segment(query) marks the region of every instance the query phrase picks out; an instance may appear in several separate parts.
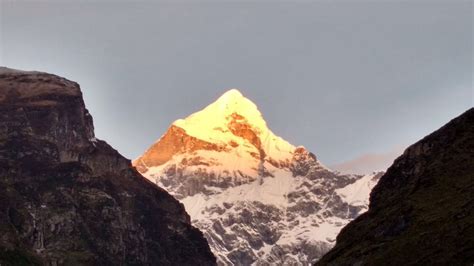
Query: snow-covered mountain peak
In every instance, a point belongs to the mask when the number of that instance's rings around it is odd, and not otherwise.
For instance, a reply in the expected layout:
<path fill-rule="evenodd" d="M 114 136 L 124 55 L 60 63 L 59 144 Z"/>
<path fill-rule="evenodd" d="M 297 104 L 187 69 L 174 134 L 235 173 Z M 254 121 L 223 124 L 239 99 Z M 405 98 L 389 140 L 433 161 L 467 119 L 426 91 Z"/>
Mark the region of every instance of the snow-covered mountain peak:
<path fill-rule="evenodd" d="M 243 93 L 236 89 L 230 89 L 222 95 L 219 98 L 199 112 L 194 113 L 186 118 L 177 120 L 174 124 L 180 127 L 200 119 L 208 120 L 210 118 L 217 119 L 208 122 L 216 125 L 220 122 L 225 122 L 228 117 L 233 114 L 238 114 L 253 122 L 257 126 L 267 127 L 261 113 L 257 108 L 256 104 L 241 94 Z"/>
<path fill-rule="evenodd" d="M 221 135 L 218 133 L 214 133 L 225 131 L 228 127 L 229 123 L 233 120 L 241 122 L 245 122 L 253 128 L 261 133 L 268 131 L 266 123 L 256 105 L 250 100 L 245 97 L 236 89 L 231 89 L 218 98 L 218 99 L 206 107 L 202 110 L 192 114 L 186 118 L 177 120 L 172 124 L 185 130 L 187 134 L 203 140 L 209 140 L 213 142 L 216 140 L 214 135 Z"/>
<path fill-rule="evenodd" d="M 236 89 L 231 89 L 218 98 L 217 100 L 200 111 L 196 112 L 184 119 L 176 120 L 173 125 L 184 130 L 188 135 L 207 142 L 217 144 L 230 144 L 234 146 L 253 146 L 267 155 L 276 160 L 286 159 L 291 157 L 291 153 L 295 150 L 294 146 L 274 134 L 268 127 L 261 113 L 253 102 L 244 96 Z"/>
<path fill-rule="evenodd" d="M 257 106 L 236 89 L 231 89 L 205 108 L 183 119 L 176 120 L 162 137 L 133 163 L 144 176 L 166 190 L 182 202 L 193 220 L 193 224 L 203 231 L 220 265 L 307 265 L 312 263 L 331 247 L 336 235 L 342 227 L 366 209 L 370 189 L 374 183 L 370 177 L 340 175 L 324 167 L 313 154 L 301 146 L 296 147 L 277 136 L 270 130 Z"/>
<path fill-rule="evenodd" d="M 234 102 L 246 99 L 242 94 L 237 88 L 232 88 L 227 91 L 222 95 L 220 96 L 216 102 L 222 103 L 224 104 L 228 102 Z"/>
<path fill-rule="evenodd" d="M 245 97 L 236 89 L 231 89 L 205 108 L 183 119 L 176 120 L 162 137 L 155 143 L 139 158 L 133 162 L 139 171 L 154 179 L 164 176 L 169 176 L 180 166 L 181 176 L 199 172 L 199 179 L 210 181 L 206 188 L 238 185 L 253 182 L 257 177 L 274 176 L 276 172 L 285 168 L 287 172 L 296 158 L 304 158 L 306 150 L 302 151 L 276 135 L 269 129 L 261 113 L 253 102 Z M 198 192 L 185 189 L 180 186 L 174 196 L 181 197 L 192 195 Z M 314 155 L 309 159 L 316 162 Z M 207 193 L 212 193 L 206 189 Z"/>

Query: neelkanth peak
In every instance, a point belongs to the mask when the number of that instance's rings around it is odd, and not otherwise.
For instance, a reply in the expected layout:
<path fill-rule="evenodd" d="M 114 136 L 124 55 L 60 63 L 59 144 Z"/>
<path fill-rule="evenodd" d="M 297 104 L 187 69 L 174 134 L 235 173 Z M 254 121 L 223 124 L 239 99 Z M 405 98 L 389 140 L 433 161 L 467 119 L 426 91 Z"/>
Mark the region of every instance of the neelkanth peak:
<path fill-rule="evenodd" d="M 373 185 L 369 176 L 361 182 L 355 182 L 359 177 L 341 176 L 324 167 L 313 154 L 301 146 L 296 147 L 274 134 L 269 128 L 257 106 L 237 89 L 230 89 L 205 108 L 183 119 L 176 120 L 162 137 L 133 163 L 145 177 L 167 191 L 182 202 L 196 226 L 203 231 L 219 261 L 219 265 L 287 265 L 310 265 L 330 248 L 339 229 L 367 207 L 368 195 L 364 191 L 346 200 L 343 196 Z"/>
<path fill-rule="evenodd" d="M 244 135 L 248 138 L 251 133 L 255 135 L 251 138 L 259 138 L 262 148 L 268 154 L 272 154 L 279 158 L 278 152 L 284 152 L 286 153 L 294 151 L 295 147 L 271 132 L 256 104 L 247 98 L 237 89 L 231 89 L 226 92 L 215 101 L 203 109 L 183 119 L 176 120 L 173 125 L 183 129 L 190 136 L 212 143 L 224 143 L 235 142 L 239 143 L 239 139 L 245 138 Z"/>
<path fill-rule="evenodd" d="M 200 158 L 212 156 L 211 163 L 218 167 L 212 168 L 232 173 L 235 171 L 249 176 L 264 161 L 279 162 L 291 160 L 296 147 L 277 136 L 270 130 L 256 104 L 247 98 L 237 89 L 230 89 L 205 108 L 183 119 L 179 119 L 172 123 L 167 132 L 138 159 L 134 163 L 142 173 L 147 172 L 149 168 L 164 165 L 183 154 L 200 153 Z M 204 150 L 208 153 L 203 154 Z"/>
<path fill-rule="evenodd" d="M 237 117 L 241 120 L 244 120 L 255 129 L 257 129 L 263 132 L 268 130 L 266 123 L 257 107 L 253 102 L 242 95 L 238 89 L 230 89 L 215 101 L 203 109 L 183 119 L 176 120 L 173 124 L 174 125 L 184 129 L 188 134 L 201 139 L 208 139 L 210 131 L 222 130 L 226 128 L 230 120 Z"/>

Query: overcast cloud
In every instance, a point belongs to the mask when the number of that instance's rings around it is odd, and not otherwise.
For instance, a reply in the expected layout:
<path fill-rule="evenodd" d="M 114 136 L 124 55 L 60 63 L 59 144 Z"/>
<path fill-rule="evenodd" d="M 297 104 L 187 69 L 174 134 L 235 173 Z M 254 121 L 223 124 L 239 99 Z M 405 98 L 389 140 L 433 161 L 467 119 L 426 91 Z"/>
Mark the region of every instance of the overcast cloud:
<path fill-rule="evenodd" d="M 214 100 L 228 88 L 236 87 L 258 105 L 272 130 L 295 145 L 304 145 L 328 165 L 348 160 L 364 154 L 389 152 L 393 147 L 411 144 L 473 106 L 472 1 L 447 1 L 435 3 L 429 1 L 351 2 L 332 1 L 271 4 L 267 2 L 198 3 L 130 2 L 119 3 L 91 1 L 48 2 L 0 1 L 0 64 L 14 68 L 51 72 L 80 82 L 87 106 L 94 117 L 97 137 L 107 141 L 127 157 L 135 158 L 165 132 L 170 123 L 202 108 Z"/>

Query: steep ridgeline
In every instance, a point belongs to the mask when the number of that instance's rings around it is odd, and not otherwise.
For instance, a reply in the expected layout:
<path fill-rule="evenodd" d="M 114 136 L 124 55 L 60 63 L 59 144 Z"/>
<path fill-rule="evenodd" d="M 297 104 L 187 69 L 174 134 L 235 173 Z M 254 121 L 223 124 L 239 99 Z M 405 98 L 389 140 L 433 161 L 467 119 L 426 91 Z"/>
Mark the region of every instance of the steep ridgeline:
<path fill-rule="evenodd" d="M 343 229 L 337 238 L 337 245 L 316 264 L 319 265 L 473 265 L 474 261 L 474 109 L 470 109 L 441 128 L 410 147 L 400 156 L 381 178 L 371 193 L 369 210 Z"/>
<path fill-rule="evenodd" d="M 78 84 L 57 76 L 38 72 L 23 72 L 0 67 L 0 265 L 200 265 L 215 265 L 215 258 L 201 232 L 191 226 L 189 217 L 181 204 L 166 192 L 145 179 L 132 167 L 130 162 L 103 141 L 97 140 L 94 136 L 92 119 L 85 107 Z"/>
<path fill-rule="evenodd" d="M 254 103 L 247 99 L 238 91 L 234 89 L 227 92 L 206 108 L 182 120 L 175 121 L 164 135 L 134 162 L 135 167 L 148 178 L 183 202 L 195 225 L 203 231 L 220 265 L 250 265 L 307 264 L 316 260 L 329 250 L 340 228 L 366 210 L 370 190 L 378 179 L 378 175 L 357 176 L 339 175 L 322 166 L 314 155 L 302 147 L 295 147 L 271 132 Z"/>

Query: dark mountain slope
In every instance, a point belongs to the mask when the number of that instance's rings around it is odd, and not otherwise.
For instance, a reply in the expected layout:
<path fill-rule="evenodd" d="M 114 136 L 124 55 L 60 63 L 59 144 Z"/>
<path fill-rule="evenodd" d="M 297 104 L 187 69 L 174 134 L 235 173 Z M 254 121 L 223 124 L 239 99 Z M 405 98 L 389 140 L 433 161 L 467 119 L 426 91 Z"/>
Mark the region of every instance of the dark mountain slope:
<path fill-rule="evenodd" d="M 371 193 L 369 211 L 346 226 L 338 236 L 336 246 L 315 265 L 472 265 L 474 261 L 474 107 L 441 128 L 410 147 L 399 157 L 380 180 Z"/>
<path fill-rule="evenodd" d="M 147 181 L 131 167 L 131 163 L 105 142 L 95 139 L 93 129 L 92 119 L 85 107 L 78 84 L 57 76 L 36 72 L 22 72 L 0 68 L 0 265 L 27 265 L 31 264 L 66 265 L 215 265 L 215 260 L 201 232 L 190 225 L 190 219 L 182 205 L 166 192 Z"/>

